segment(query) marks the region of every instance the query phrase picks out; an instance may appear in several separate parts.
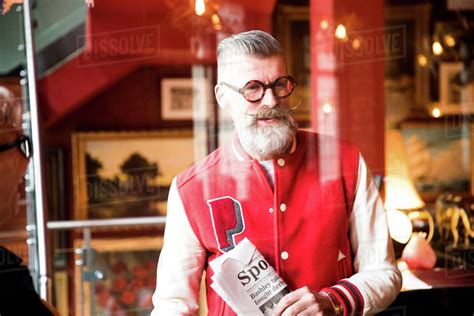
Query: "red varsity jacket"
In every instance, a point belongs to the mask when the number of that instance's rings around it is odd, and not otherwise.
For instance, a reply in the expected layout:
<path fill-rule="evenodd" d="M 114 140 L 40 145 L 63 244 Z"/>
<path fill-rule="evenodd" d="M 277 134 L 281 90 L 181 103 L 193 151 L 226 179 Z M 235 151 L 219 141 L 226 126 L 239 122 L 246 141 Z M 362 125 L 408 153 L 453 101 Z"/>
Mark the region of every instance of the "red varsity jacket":
<path fill-rule="evenodd" d="M 308 286 L 314 292 L 336 284 L 339 280 L 353 275 L 352 260 L 350 255 L 339 261 L 339 253 L 351 254 L 348 234 L 348 221 L 354 200 L 358 175 L 359 153 L 355 146 L 332 137 L 299 130 L 296 139 L 298 144 L 294 152 L 274 159 L 274 189 L 270 184 L 261 165 L 246 154 L 236 137 L 232 145 L 219 148 L 205 159 L 177 176 L 177 187 L 192 229 L 207 251 L 207 263 L 232 248 L 245 237 L 252 241 L 263 255 L 292 289 Z M 212 271 L 206 264 L 207 303 L 210 315 L 232 315 L 232 311 L 210 287 Z M 356 307 L 360 313 L 364 305 L 362 296 L 355 288 Z"/>

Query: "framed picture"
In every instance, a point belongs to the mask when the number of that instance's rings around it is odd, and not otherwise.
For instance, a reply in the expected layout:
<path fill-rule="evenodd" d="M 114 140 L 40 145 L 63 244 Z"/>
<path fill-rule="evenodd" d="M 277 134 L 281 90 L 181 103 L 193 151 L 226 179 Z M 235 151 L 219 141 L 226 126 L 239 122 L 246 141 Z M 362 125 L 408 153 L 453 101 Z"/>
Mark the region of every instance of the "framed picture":
<path fill-rule="evenodd" d="M 474 109 L 474 84 L 471 83 L 464 86 L 460 85 L 458 78 L 463 68 L 463 64 L 460 62 L 446 62 L 439 65 L 439 91 L 441 111 L 445 114 L 455 114 L 472 113 Z"/>
<path fill-rule="evenodd" d="M 280 5 L 277 12 L 276 31 L 276 36 L 282 44 L 288 63 L 288 72 L 295 77 L 297 84 L 291 98 L 292 106 L 299 105 L 292 114 L 295 119 L 299 124 L 300 127 L 311 127 L 311 71 L 310 48 L 310 33 L 309 10 L 309 6 L 300 6 Z"/>
<path fill-rule="evenodd" d="M 470 194 L 472 180 L 471 173 L 471 129 L 469 124 L 448 124 L 444 121 L 416 123 L 406 123 L 402 125 L 402 133 L 407 155 L 407 161 L 409 173 L 420 195 L 427 203 L 435 200 L 437 196 L 443 192 L 450 192 L 462 194 Z"/>
<path fill-rule="evenodd" d="M 430 77 L 429 68 L 417 62 L 418 58 L 432 55 L 429 46 L 423 43 L 431 42 L 430 25 L 430 13 L 431 9 L 429 4 L 413 4 L 411 5 L 386 5 L 384 11 L 386 30 L 396 31 L 403 49 L 402 55 L 398 50 L 386 49 L 385 76 L 384 83 L 386 111 L 386 126 L 390 128 L 399 128 L 400 123 L 409 118 L 413 110 L 424 110 L 425 105 L 430 103 Z"/>
<path fill-rule="evenodd" d="M 164 215 L 166 211 L 166 201 L 172 179 L 177 174 L 191 165 L 194 161 L 194 146 L 192 132 L 186 130 L 174 131 L 113 132 L 85 132 L 73 134 L 72 142 L 74 198 L 74 219 L 100 219 Z"/>
<path fill-rule="evenodd" d="M 88 254 L 91 255 L 89 262 L 84 262 L 87 257 L 79 254 L 85 251 L 82 240 L 75 240 L 74 249 L 83 249 L 76 252 L 76 261 L 83 262 L 82 266 L 77 264 L 74 269 L 74 291 L 76 300 L 75 305 L 76 315 L 149 315 L 152 309 L 152 295 L 156 287 L 156 270 L 158 260 L 163 243 L 163 237 L 136 237 L 138 238 L 91 239 L 90 247 L 93 251 Z"/>
<path fill-rule="evenodd" d="M 209 91 L 210 87 L 208 80 L 204 78 L 166 78 L 161 80 L 161 111 L 162 119 L 167 120 L 193 120 L 193 118 L 197 119 L 196 115 L 205 114 L 202 110 L 206 109 L 207 105 L 210 101 Z"/>

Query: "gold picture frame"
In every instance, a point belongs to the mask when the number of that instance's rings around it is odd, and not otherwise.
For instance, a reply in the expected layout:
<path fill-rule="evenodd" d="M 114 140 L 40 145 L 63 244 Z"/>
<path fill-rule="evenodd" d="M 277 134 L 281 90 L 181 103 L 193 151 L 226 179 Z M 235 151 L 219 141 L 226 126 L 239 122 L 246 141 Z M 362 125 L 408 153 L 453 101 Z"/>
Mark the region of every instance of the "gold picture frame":
<path fill-rule="evenodd" d="M 145 306 L 149 310 L 151 302 L 151 295 L 154 291 L 156 286 L 156 269 L 160 251 L 163 246 L 163 237 L 110 238 L 92 239 L 89 246 L 92 252 L 87 252 L 82 239 L 75 239 L 74 244 L 75 253 L 74 280 L 75 314 L 85 316 L 111 313 L 112 308 L 120 309 L 125 312 L 129 309 L 139 310 Z M 86 260 L 92 253 L 92 258 L 89 260 L 95 264 L 88 267 Z"/>
<path fill-rule="evenodd" d="M 443 114 L 468 114 L 474 112 L 474 84 L 471 83 L 463 87 L 453 82 L 455 78 L 463 69 L 463 62 L 444 62 L 439 64 L 439 91 L 440 109 Z"/>
<path fill-rule="evenodd" d="M 210 82 L 205 78 L 163 78 L 161 81 L 161 116 L 163 120 L 183 120 L 204 119 L 204 117 L 198 117 L 198 115 L 203 116 L 210 102 Z"/>
<path fill-rule="evenodd" d="M 173 177 L 191 165 L 194 161 L 194 138 L 191 130 L 166 130 L 164 131 L 134 131 L 112 132 L 84 132 L 74 133 L 72 137 L 73 180 L 74 198 L 74 219 L 103 219 L 166 215 L 166 201 L 170 185 Z"/>

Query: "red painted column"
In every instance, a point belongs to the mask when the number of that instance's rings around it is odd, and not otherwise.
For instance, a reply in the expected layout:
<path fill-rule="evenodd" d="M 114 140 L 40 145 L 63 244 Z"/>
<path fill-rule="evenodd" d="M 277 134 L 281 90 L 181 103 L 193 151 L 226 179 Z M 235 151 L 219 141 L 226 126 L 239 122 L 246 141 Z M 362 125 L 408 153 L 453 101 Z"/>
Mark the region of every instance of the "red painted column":
<path fill-rule="evenodd" d="M 311 81 L 312 95 L 312 117 L 313 127 L 316 131 L 326 134 L 334 135 L 350 141 L 358 146 L 370 168 L 374 174 L 384 174 L 384 60 L 384 13 L 382 0 L 356 0 L 352 1 L 336 0 L 329 0 L 319 1 L 311 0 L 310 6 L 311 59 L 312 75 Z M 347 36 L 342 39 L 334 36 L 339 23 L 345 26 Z"/>

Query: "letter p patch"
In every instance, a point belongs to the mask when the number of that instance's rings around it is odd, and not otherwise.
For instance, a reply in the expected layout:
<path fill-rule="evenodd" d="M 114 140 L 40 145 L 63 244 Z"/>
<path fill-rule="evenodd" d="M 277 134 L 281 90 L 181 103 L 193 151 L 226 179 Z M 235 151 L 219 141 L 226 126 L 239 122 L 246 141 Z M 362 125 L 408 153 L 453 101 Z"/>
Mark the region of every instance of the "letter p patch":
<path fill-rule="evenodd" d="M 240 202 L 229 196 L 225 196 L 207 201 L 210 211 L 213 227 L 219 250 L 223 252 L 227 252 L 235 247 L 235 236 L 243 232 L 245 228 L 242 212 L 242 208 Z"/>

